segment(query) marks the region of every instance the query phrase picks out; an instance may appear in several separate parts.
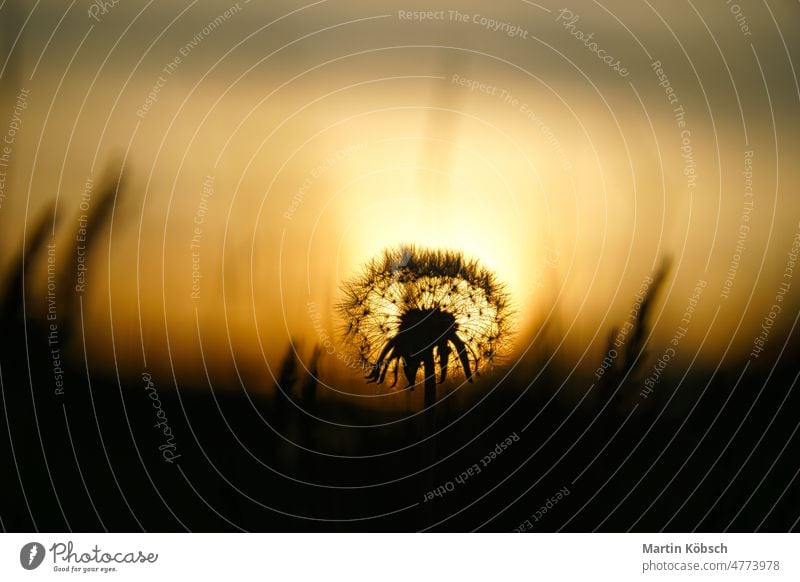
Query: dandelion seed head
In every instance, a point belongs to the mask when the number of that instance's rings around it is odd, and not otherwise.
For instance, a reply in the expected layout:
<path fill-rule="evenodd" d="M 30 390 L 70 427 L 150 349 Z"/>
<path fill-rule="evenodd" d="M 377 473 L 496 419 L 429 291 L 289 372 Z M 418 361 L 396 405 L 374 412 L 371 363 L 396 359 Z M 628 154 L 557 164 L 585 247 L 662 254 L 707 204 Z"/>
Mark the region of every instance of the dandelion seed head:
<path fill-rule="evenodd" d="M 424 366 L 426 375 L 433 374 L 435 365 L 439 368 L 440 382 L 448 376 L 464 375 L 468 380 L 488 367 L 507 351 L 512 321 L 505 290 L 492 272 L 459 252 L 402 246 L 395 249 L 390 249 L 365 264 L 361 272 L 342 285 L 342 299 L 336 308 L 344 322 L 344 339 L 364 365 L 373 370 L 367 379 L 381 383 L 391 365 L 396 380 L 398 367 L 402 367 L 409 384 L 414 384 L 417 370 Z"/>

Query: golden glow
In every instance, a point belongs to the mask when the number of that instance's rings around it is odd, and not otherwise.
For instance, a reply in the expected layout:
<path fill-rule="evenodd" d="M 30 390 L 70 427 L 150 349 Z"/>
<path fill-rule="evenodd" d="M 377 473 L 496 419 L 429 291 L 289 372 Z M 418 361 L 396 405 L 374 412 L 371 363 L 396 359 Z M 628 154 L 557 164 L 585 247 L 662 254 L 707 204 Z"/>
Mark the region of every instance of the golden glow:
<path fill-rule="evenodd" d="M 605 94 L 623 102 L 612 113 L 597 100 L 571 101 L 569 106 L 527 78 L 488 69 L 471 73 L 517 95 L 528 108 L 507 106 L 491 95 L 473 93 L 446 78 L 379 79 L 351 87 L 331 71 L 281 91 L 280 98 L 264 102 L 264 89 L 252 84 L 208 83 L 184 102 L 189 90 L 176 80 L 151 114 L 141 122 L 127 156 L 131 180 L 115 216 L 112 256 L 93 259 L 88 315 L 107 322 L 110 295 L 119 357 L 140 352 L 139 343 L 170 341 L 170 353 L 160 348 L 150 356 L 151 366 L 183 365 L 198 375 L 198 318 L 208 366 L 230 366 L 231 353 L 240 362 L 276 362 L 292 337 L 310 345 L 339 339 L 333 311 L 339 284 L 385 248 L 405 243 L 459 250 L 481 261 L 505 282 L 523 329 L 555 309 L 573 344 L 601 350 L 610 326 L 624 318 L 641 283 L 664 253 L 675 258 L 674 284 L 653 338 L 667 341 L 686 306 L 687 292 L 702 277 L 710 289 L 696 316 L 697 330 L 710 323 L 733 251 L 740 215 L 742 152 L 721 135 L 719 155 L 714 140 L 697 128 L 694 146 L 699 167 L 707 168 L 697 192 L 686 192 L 674 120 L 668 115 L 645 118 L 628 92 Z M 31 143 L 19 143 L 17 185 L 30 174 L 34 208 L 41 205 L 46 192 L 62 191 L 59 211 L 68 226 L 77 214 L 74 192 L 80 192 L 88 174 L 101 175 L 101 163 L 91 170 L 100 133 L 106 132 L 99 159 L 127 147 L 134 122 L 126 113 L 137 108 L 145 81 L 128 87 L 110 120 L 79 117 L 73 110 L 49 121 L 45 151 L 61 151 L 60 136 L 76 130 L 60 186 L 62 160 L 40 154 L 33 172 Z M 782 199 L 786 212 L 771 213 L 777 178 L 763 169 L 775 160 L 760 152 L 759 212 L 752 214 L 747 254 L 742 259 L 735 293 L 726 300 L 704 349 L 708 354 L 726 349 L 733 329 L 756 327 L 771 302 L 771 293 L 749 296 L 767 243 L 789 248 L 798 204 Z M 203 217 L 200 266 L 203 276 L 199 298 L 191 299 L 193 254 L 190 245 L 204 178 L 214 175 L 214 194 Z M 47 109 L 33 100 L 24 120 L 29 128 L 43 123 Z M 98 325 L 89 340 L 110 354 L 107 329 Z M 773 281 L 783 259 L 765 262 L 760 281 Z M 4 209 L 22 216 L 25 201 L 21 196 L 8 200 Z M 704 338 L 699 332 L 690 334 L 681 345 L 694 350 Z M 734 337 L 734 349 L 745 349 L 752 338 L 742 333 Z M 722 193 L 716 181 L 718 159 L 723 165 Z M 76 104 L 77 87 L 63 89 Z M 783 189 L 797 184 L 791 176 L 780 183 Z M 445 96 L 431 106 L 433 90 Z M 557 148 L 546 129 L 558 134 Z"/>

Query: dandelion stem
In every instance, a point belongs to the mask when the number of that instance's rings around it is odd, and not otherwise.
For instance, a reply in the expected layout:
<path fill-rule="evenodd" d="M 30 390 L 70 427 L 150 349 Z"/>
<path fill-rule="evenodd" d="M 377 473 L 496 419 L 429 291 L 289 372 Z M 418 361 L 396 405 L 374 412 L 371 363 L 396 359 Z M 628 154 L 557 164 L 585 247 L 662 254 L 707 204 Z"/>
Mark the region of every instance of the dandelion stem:
<path fill-rule="evenodd" d="M 424 381 L 424 407 L 427 408 L 432 407 L 436 401 L 436 377 L 432 349 L 426 353 L 423 361 L 425 378 Z"/>

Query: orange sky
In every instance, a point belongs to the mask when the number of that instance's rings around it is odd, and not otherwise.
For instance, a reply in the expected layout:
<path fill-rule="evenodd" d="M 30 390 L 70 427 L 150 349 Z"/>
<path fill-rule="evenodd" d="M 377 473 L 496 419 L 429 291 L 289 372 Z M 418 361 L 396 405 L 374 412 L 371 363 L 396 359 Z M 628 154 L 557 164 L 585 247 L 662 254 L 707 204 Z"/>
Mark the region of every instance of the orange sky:
<path fill-rule="evenodd" d="M 480 259 L 507 282 L 524 327 L 552 314 L 567 330 L 575 353 L 600 353 L 610 327 L 625 318 L 642 281 L 664 254 L 674 258 L 674 271 L 659 309 L 655 340 L 671 339 L 698 281 L 707 282 L 682 349 L 713 359 L 728 350 L 748 352 L 756 329 L 774 303 L 800 221 L 796 140 L 800 94 L 788 68 L 789 57 L 769 13 L 752 11 L 752 36 L 744 35 L 723 5 L 703 7 L 700 15 L 662 6 L 659 13 L 621 2 L 609 5 L 614 17 L 590 3 L 576 3 L 577 26 L 626 63 L 631 75 L 623 78 L 601 62 L 550 12 L 517 2 L 490 7 L 464 2 L 462 12 L 522 26 L 530 38 L 493 33 L 478 20 L 411 23 L 399 18 L 397 3 L 324 3 L 268 26 L 289 3 L 262 7 L 243 3 L 206 35 L 203 31 L 226 7 L 197 3 L 170 24 L 188 4 L 148 9 L 134 21 L 144 3 L 119 3 L 97 22 L 73 11 L 57 29 L 61 3 L 47 2 L 30 18 L 13 61 L 18 86 L 28 90 L 0 214 L 5 259 L 19 243 L 25 221 L 56 197 L 62 227 L 77 228 L 81 192 L 88 176 L 99 182 L 110 158 L 125 159 L 130 179 L 115 214 L 112 238 L 90 263 L 87 313 L 98 323 L 89 333 L 99 351 L 108 351 L 109 302 L 121 359 L 136 353 L 141 340 L 157 342 L 168 333 L 172 359 L 196 364 L 197 316 L 211 362 L 233 342 L 238 358 L 257 360 L 282 353 L 290 336 L 310 342 L 337 331 L 333 317 L 314 327 L 308 303 L 329 314 L 339 283 L 384 248 L 404 242 L 459 249 Z M 797 7 L 774 6 L 785 39 L 798 34 Z M 151 365 L 166 365 L 166 352 L 150 353 Z M 192 274 L 202 273 L 198 297 L 192 299 Z M 666 76 L 659 78 L 652 61 L 660 61 Z M 14 94 L 4 100 L 11 112 Z"/>

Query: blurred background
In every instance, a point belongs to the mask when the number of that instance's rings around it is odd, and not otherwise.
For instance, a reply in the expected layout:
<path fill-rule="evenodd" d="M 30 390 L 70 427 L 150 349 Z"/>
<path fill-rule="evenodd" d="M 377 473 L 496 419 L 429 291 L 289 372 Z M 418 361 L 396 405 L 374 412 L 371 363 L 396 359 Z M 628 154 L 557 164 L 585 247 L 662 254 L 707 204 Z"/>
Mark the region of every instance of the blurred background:
<path fill-rule="evenodd" d="M 6 283 L 4 390 L 12 468 L 21 442 L 48 457 L 38 414 L 61 426 L 74 413 L 91 443 L 105 421 L 130 451 L 98 441 L 83 465 L 105 458 L 97 483 L 118 483 L 112 459 L 129 457 L 168 472 L 153 447 L 130 444 L 153 436 L 141 374 L 152 374 L 187 450 L 199 425 L 231 470 L 188 481 L 220 502 L 198 503 L 209 516 L 192 525 L 183 513 L 152 509 L 154 529 L 197 528 L 310 529 L 329 527 L 300 517 L 244 518 L 253 499 L 262 503 L 264 465 L 292 516 L 325 515 L 332 495 L 334 528 L 421 529 L 464 509 L 443 527 L 512 529 L 530 513 L 526 507 L 487 521 L 542 476 L 522 471 L 501 486 L 498 502 L 479 516 L 466 508 L 480 495 L 463 488 L 443 512 L 346 525 L 368 507 L 381 514 L 412 503 L 418 491 L 401 503 L 374 483 L 420 474 L 422 491 L 438 484 L 467 462 L 448 453 L 483 449 L 534 421 L 524 456 L 551 442 L 553 461 L 593 429 L 597 448 L 584 451 L 552 484 L 553 494 L 597 453 L 625 455 L 644 435 L 659 435 L 620 490 L 656 473 L 672 477 L 695 445 L 702 445 L 697 478 L 681 484 L 683 494 L 708 486 L 720 494 L 731 474 L 700 480 L 724 455 L 740 450 L 738 469 L 765 433 L 776 440 L 767 467 L 793 442 L 795 416 L 775 416 L 793 401 L 795 331 L 799 297 L 793 277 L 800 237 L 798 80 L 800 5 L 776 0 L 762 4 L 574 1 L 569 7 L 523 1 L 476 2 L 209 1 L 21 2 L 0 3 L 2 104 L 0 262 Z M 361 371 L 348 368 L 335 309 L 341 283 L 384 249 L 404 243 L 459 250 L 478 259 L 506 283 L 517 316 L 512 355 L 477 385 L 442 385 L 436 448 L 430 445 L 431 424 L 419 425 L 423 395 L 364 383 Z M 654 495 L 617 521 L 566 512 L 544 528 L 664 528 L 677 505 L 641 516 Z M 790 466 L 740 528 L 751 529 L 796 486 Z M 93 497 L 92 477 L 58 485 L 50 470 L 27 480 L 18 469 L 14 489 L 79 487 L 84 506 Z M 713 523 L 687 508 L 679 527 L 724 527 L 755 488 L 754 482 Z M 6 520 L 10 528 L 63 527 L 61 501 L 36 522 L 34 508 Z M 106 501 L 118 529 L 139 529 L 123 503 Z M 605 446 L 635 410 L 639 425 L 623 446 Z M 340 501 L 338 478 L 376 495 Z M 170 486 L 130 469 L 130 480 L 145 479 L 150 497 Z M 253 487 L 244 498 L 225 489 L 233 473 Z M 65 395 L 54 386 L 55 348 L 65 371 Z M 630 322 L 610 367 L 601 365 L 626 321 Z M 680 453 L 652 459 L 679 435 Z M 523 462 L 509 454 L 497 483 Z M 752 434 L 752 446 L 725 447 L 739 434 Z M 251 450 L 235 437 L 237 426 L 259 446 Z M 80 445 L 62 461 L 74 472 Z M 293 478 L 313 485 L 301 494 L 291 488 Z M 797 527 L 790 521 L 770 522 L 775 530 Z M 534 508 L 546 491 L 523 498 Z M 225 417 L 217 397 L 237 410 Z M 595 476 L 600 487 L 616 466 Z M 335 460 L 377 454 L 374 461 Z M 87 405 L 60 405 L 66 395 Z M 99 390 L 111 414 L 93 400 Z M 648 432 L 653 419 L 671 423 Z"/>

